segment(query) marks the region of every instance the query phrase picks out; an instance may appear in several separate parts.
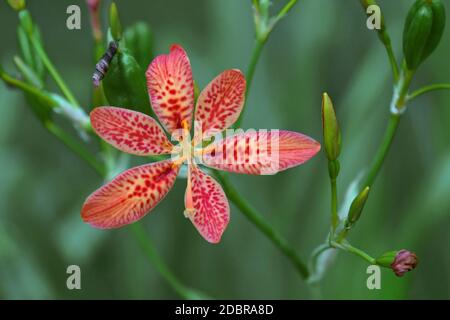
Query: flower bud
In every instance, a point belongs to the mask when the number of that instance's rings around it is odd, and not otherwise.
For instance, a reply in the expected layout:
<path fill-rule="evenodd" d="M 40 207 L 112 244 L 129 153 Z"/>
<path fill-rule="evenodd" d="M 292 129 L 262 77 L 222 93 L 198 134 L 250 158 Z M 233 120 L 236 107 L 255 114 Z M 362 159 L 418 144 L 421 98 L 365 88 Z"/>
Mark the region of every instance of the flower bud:
<path fill-rule="evenodd" d="M 109 19 L 110 25 L 111 34 L 115 41 L 119 41 L 122 37 L 122 29 L 116 4 L 113 2 L 110 7 Z"/>
<path fill-rule="evenodd" d="M 95 12 L 97 12 L 99 8 L 101 1 L 102 0 L 86 0 L 87 5 L 90 11 Z"/>
<path fill-rule="evenodd" d="M 327 93 L 324 93 L 322 103 L 322 119 L 323 133 L 325 149 L 327 157 L 331 162 L 337 159 L 340 153 L 341 145 L 341 135 L 333 105 L 331 100 Z"/>
<path fill-rule="evenodd" d="M 147 23 L 143 22 L 137 22 L 137 23 L 127 28 L 126 29 L 123 36 L 125 41 L 125 45 L 127 49 L 136 60 L 141 67 L 145 70 L 153 58 L 153 36 L 152 31 L 150 27 Z"/>
<path fill-rule="evenodd" d="M 32 19 L 30 14 L 28 10 L 24 10 L 19 12 L 19 20 L 20 24 L 24 30 L 29 36 L 33 34 L 34 28 Z"/>
<path fill-rule="evenodd" d="M 411 8 L 408 13 L 403 33 L 403 49 L 406 63 L 409 70 L 416 70 L 421 63 L 436 49 L 441 39 L 445 25 L 445 9 L 441 0 L 417 0 Z"/>
<path fill-rule="evenodd" d="M 25 9 L 26 5 L 25 0 L 7 0 L 8 3 L 11 7 L 13 9 L 16 11 L 20 11 L 24 9 Z"/>
<path fill-rule="evenodd" d="M 407 250 L 403 249 L 398 251 L 391 251 L 384 254 L 376 259 L 377 264 L 384 267 L 391 268 L 397 276 L 401 277 L 407 272 L 413 270 L 417 266 L 418 260 L 416 254 Z"/>
<path fill-rule="evenodd" d="M 102 38 L 101 24 L 100 19 L 100 8 L 101 0 L 86 0 L 87 5 L 88 7 L 91 20 L 91 25 L 93 32 L 93 36 L 96 42 L 101 42 Z M 103 46 L 98 46 L 101 47 Z"/>
<path fill-rule="evenodd" d="M 145 73 L 131 54 L 129 54 L 127 50 L 119 50 L 109 65 L 109 69 L 103 80 L 103 87 L 105 95 L 109 103 L 112 105 L 126 106 L 140 112 L 147 113 L 151 111 L 149 99 L 147 92 Z"/>
<path fill-rule="evenodd" d="M 365 204 L 369 194 L 370 189 L 368 185 L 356 196 L 352 202 L 347 219 L 346 223 L 346 227 L 348 228 L 352 226 L 360 217 Z"/>

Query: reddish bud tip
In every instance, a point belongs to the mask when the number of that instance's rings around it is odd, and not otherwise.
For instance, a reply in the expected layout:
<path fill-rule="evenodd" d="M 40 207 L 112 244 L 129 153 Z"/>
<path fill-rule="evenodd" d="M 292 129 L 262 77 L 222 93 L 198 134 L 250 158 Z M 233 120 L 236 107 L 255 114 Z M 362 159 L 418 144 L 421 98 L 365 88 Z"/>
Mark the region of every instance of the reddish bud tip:
<path fill-rule="evenodd" d="M 396 275 L 400 277 L 404 275 L 405 273 L 410 271 L 414 269 L 417 265 L 418 261 L 418 259 L 415 253 L 409 251 L 404 249 L 398 251 L 391 266 L 392 269 Z"/>

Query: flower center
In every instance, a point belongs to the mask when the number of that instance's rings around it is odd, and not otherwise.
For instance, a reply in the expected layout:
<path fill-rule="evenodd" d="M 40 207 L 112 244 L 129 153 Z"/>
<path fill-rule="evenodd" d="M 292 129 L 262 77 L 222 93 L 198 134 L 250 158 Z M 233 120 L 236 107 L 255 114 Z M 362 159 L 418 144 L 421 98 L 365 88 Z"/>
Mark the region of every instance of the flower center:
<path fill-rule="evenodd" d="M 193 147 L 191 142 L 191 138 L 190 134 L 187 120 L 183 120 L 182 123 L 182 134 L 180 138 L 180 145 L 181 149 L 180 151 L 181 157 L 185 159 L 189 165 L 192 161 L 193 151 Z"/>

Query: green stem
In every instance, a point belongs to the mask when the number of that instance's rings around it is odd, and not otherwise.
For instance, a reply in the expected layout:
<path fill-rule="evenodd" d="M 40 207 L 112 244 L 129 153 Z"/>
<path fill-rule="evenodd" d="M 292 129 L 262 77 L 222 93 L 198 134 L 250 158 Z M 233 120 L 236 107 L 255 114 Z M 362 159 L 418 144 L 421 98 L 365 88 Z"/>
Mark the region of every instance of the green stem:
<path fill-rule="evenodd" d="M 391 114 L 388 125 L 386 130 L 381 144 L 375 156 L 375 159 L 370 169 L 367 177 L 363 185 L 364 186 L 372 186 L 384 162 L 388 152 L 391 146 L 398 127 L 401 115 Z"/>
<path fill-rule="evenodd" d="M 259 60 L 261 53 L 267 39 L 267 38 L 264 40 L 260 39 L 258 40 L 257 38 L 256 42 L 246 74 L 247 84 L 246 89 L 244 106 L 243 107 L 240 115 L 238 119 L 233 126 L 238 129 L 241 125 L 244 114 L 245 108 L 247 103 L 247 99 L 252 83 L 257 64 Z"/>
<path fill-rule="evenodd" d="M 437 83 L 439 84 L 434 84 L 423 87 L 413 92 L 407 96 L 407 101 L 410 101 L 424 94 L 432 91 L 441 90 L 450 90 L 450 83 Z"/>
<path fill-rule="evenodd" d="M 364 187 L 369 186 L 370 188 L 373 184 L 384 162 L 388 152 L 389 151 L 398 128 L 399 123 L 401 116 L 405 110 L 407 99 L 406 99 L 408 91 L 414 72 L 409 70 L 408 71 L 405 66 L 397 84 L 394 89 L 393 98 L 391 104 L 391 114 L 387 128 L 382 141 L 376 154 L 375 159 L 370 169 L 367 177 L 363 185 Z"/>
<path fill-rule="evenodd" d="M 239 209 L 262 233 L 267 236 L 280 251 L 291 261 L 302 278 L 307 279 L 309 275 L 308 268 L 296 252 L 278 232 L 272 228 L 272 227 L 255 208 L 250 205 L 246 199 L 241 196 L 235 188 L 231 184 L 227 175 L 224 175 L 219 172 L 215 172 L 217 177 L 221 183 L 227 196 Z"/>
<path fill-rule="evenodd" d="M 384 37 L 386 39 L 384 43 L 383 41 L 388 57 L 390 63 L 393 76 L 394 80 L 394 82 L 397 82 L 399 78 L 399 69 L 398 64 L 393 51 L 390 38 L 389 37 L 385 30 L 384 30 L 380 37 Z"/>
<path fill-rule="evenodd" d="M 311 254 L 311 255 L 308 262 L 309 269 L 311 270 L 311 276 L 307 278 L 308 283 L 313 283 L 317 282 L 317 278 L 313 276 L 316 274 L 318 257 L 324 252 L 328 250 L 334 248 L 332 247 L 331 247 L 329 242 L 327 241 L 327 242 L 322 244 L 315 248 Z"/>
<path fill-rule="evenodd" d="M 258 62 L 263 48 L 267 40 L 268 39 L 259 39 L 261 40 L 257 40 L 254 48 L 253 51 L 249 66 L 246 73 L 247 82 L 246 93 L 246 99 L 248 95 L 253 81 L 254 75 L 256 68 Z"/>
<path fill-rule="evenodd" d="M 6 84 L 17 88 L 41 100 L 42 102 L 47 104 L 52 107 L 55 107 L 56 105 L 55 101 L 48 95 L 44 94 L 41 90 L 25 82 L 18 79 L 12 77 L 4 72 L 0 72 L 0 78 L 2 78 Z"/>
<path fill-rule="evenodd" d="M 262 50 L 270 35 L 276 25 L 293 7 L 299 0 L 290 0 L 279 12 L 275 17 L 269 20 L 268 17 L 268 8 L 270 4 L 267 1 L 263 6 L 259 6 L 259 3 L 257 1 L 253 1 L 254 9 L 255 7 L 256 14 L 262 14 L 263 16 L 260 20 L 265 22 L 261 25 L 257 24 L 256 27 L 256 40 L 251 57 L 251 58 L 246 74 L 247 84 L 245 98 L 245 102 L 240 115 L 238 119 L 233 126 L 235 128 L 239 128 L 241 125 L 249 93 L 253 80 L 254 75 Z M 260 8 L 264 6 L 264 10 Z"/>
<path fill-rule="evenodd" d="M 348 234 L 349 230 L 345 226 L 337 236 L 336 238 L 336 242 L 341 243 L 345 240 Z"/>
<path fill-rule="evenodd" d="M 48 121 L 44 124 L 48 131 L 50 132 L 56 137 L 64 143 L 67 147 L 84 160 L 101 175 L 104 176 L 106 173 L 106 171 L 102 163 L 101 163 L 81 144 L 70 135 L 65 132 L 65 131 L 52 122 Z"/>
<path fill-rule="evenodd" d="M 155 249 L 142 224 L 138 223 L 134 223 L 129 227 L 132 229 L 133 233 L 140 245 L 143 250 L 146 254 L 148 258 L 158 271 L 177 293 L 180 296 L 185 299 L 197 299 L 202 297 L 202 295 L 197 293 L 186 287 L 181 283 L 169 269 L 162 259 L 158 254 Z"/>
<path fill-rule="evenodd" d="M 360 257 L 365 260 L 369 263 L 373 265 L 377 264 L 376 263 L 376 259 L 371 256 L 362 250 L 355 247 L 354 247 L 348 243 L 343 243 L 343 244 L 332 241 L 331 244 L 332 246 L 346 251 L 354 254 Z"/>
<path fill-rule="evenodd" d="M 334 234 L 334 230 L 335 231 L 339 221 L 337 209 L 337 185 L 336 178 L 332 178 L 330 179 L 331 189 L 331 214 L 332 230 Z"/>
<path fill-rule="evenodd" d="M 53 65 L 45 51 L 39 41 L 32 34 L 28 34 L 29 37 L 32 44 L 43 63 L 56 83 L 68 100 L 71 103 L 75 106 L 79 106 L 79 104 L 59 74 L 56 69 Z"/>
<path fill-rule="evenodd" d="M 393 51 L 390 37 L 387 31 L 385 21 L 383 15 L 381 18 L 381 28 L 377 30 L 379 39 L 385 48 L 389 61 L 392 71 L 393 78 L 395 83 L 398 81 L 400 73 L 399 66 L 397 60 Z M 372 5 L 377 5 L 376 0 L 360 0 L 361 5 L 366 11 L 367 16 L 367 8 Z"/>
<path fill-rule="evenodd" d="M 290 0 L 280 11 L 277 15 L 275 19 L 276 23 L 277 22 L 285 16 L 292 8 L 298 1 L 299 0 Z"/>

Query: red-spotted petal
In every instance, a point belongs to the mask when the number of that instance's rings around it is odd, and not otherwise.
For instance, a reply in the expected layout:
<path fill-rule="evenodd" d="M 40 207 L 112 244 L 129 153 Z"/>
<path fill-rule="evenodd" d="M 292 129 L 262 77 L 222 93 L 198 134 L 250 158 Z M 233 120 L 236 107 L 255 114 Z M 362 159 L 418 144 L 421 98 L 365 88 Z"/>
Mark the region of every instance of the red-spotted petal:
<path fill-rule="evenodd" d="M 120 150 L 131 154 L 144 156 L 149 155 L 166 154 L 170 153 L 173 147 L 160 126 L 153 118 L 144 114 L 126 109 L 111 107 L 98 107 L 93 110 L 90 115 L 92 127 L 99 136 L 112 145 Z"/>
<path fill-rule="evenodd" d="M 175 166 L 171 160 L 167 160 L 133 168 L 126 171 L 117 176 L 113 180 L 97 190 L 88 197 L 83 206 L 81 213 L 83 221 L 95 227 L 103 229 L 115 228 L 123 226 L 139 220 L 158 204 L 172 187 L 178 174 L 179 166 Z"/>
<path fill-rule="evenodd" d="M 199 95 L 195 115 L 195 120 L 201 124 L 203 139 L 210 137 L 232 125 L 238 118 L 244 105 L 245 97 L 246 81 L 244 76 L 240 70 L 226 70 L 210 82 Z"/>
<path fill-rule="evenodd" d="M 161 55 L 155 58 L 150 64 L 146 73 L 148 90 L 153 109 L 160 121 L 170 134 L 177 129 L 182 129 L 182 120 L 186 120 L 190 127 L 194 105 L 194 85 L 190 63 L 187 54 L 181 46 L 173 44 L 168 55 Z"/>
<path fill-rule="evenodd" d="M 296 132 L 280 130 L 261 130 L 257 131 L 249 130 L 234 135 L 213 143 L 203 150 L 202 162 L 206 165 L 215 168 L 226 171 L 249 174 L 274 174 L 280 171 L 302 164 L 314 156 L 320 149 L 320 144 L 311 138 L 302 134 Z"/>
<path fill-rule="evenodd" d="M 202 172 L 199 168 L 194 165 L 190 165 L 189 179 L 185 197 L 186 215 L 192 222 L 200 234 L 210 243 L 218 243 L 222 235 L 228 224 L 230 211 L 228 201 L 222 188 L 218 182 L 208 175 Z"/>

